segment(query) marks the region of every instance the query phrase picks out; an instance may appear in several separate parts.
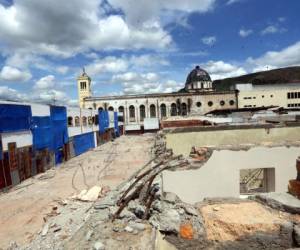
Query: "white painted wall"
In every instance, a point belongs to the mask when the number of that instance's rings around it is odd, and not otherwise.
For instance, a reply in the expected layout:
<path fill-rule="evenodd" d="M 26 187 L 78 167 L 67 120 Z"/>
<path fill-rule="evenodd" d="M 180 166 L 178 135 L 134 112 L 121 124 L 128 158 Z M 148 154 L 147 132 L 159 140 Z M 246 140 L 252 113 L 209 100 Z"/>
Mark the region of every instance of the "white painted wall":
<path fill-rule="evenodd" d="M 165 171 L 163 174 L 163 191 L 176 193 L 184 202 L 193 203 L 200 201 L 207 197 L 239 197 L 239 178 L 241 169 L 268 168 L 275 168 L 275 192 L 287 192 L 288 181 L 296 178 L 296 160 L 300 153 L 300 148 L 296 147 L 276 147 L 272 148 L 264 147 L 256 147 L 246 151 L 236 151 L 228 150 L 214 151 L 210 159 L 200 168 L 196 170 L 173 171 Z"/>
<path fill-rule="evenodd" d="M 159 119 L 157 118 L 145 118 L 144 121 L 144 129 L 147 130 L 154 130 L 159 129 Z"/>
<path fill-rule="evenodd" d="M 50 116 L 50 106 L 46 105 L 38 104 L 30 104 L 32 112 L 32 116 Z"/>
<path fill-rule="evenodd" d="M 125 130 L 127 131 L 131 131 L 140 130 L 141 129 L 141 125 L 137 124 L 127 124 L 129 125 L 125 125 Z"/>
<path fill-rule="evenodd" d="M 33 138 L 31 132 L 29 131 L 22 131 L 22 132 L 4 133 L 1 134 L 2 140 L 2 145 L 3 151 L 7 151 L 8 149 L 8 143 L 12 142 L 16 142 L 17 148 L 28 146 L 32 145 Z"/>

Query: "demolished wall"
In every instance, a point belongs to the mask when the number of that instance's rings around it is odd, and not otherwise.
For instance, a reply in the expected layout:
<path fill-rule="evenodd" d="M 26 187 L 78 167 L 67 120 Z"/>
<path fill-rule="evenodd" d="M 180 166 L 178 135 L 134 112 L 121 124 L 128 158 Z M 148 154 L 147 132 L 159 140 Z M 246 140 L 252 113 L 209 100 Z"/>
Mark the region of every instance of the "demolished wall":
<path fill-rule="evenodd" d="M 233 145 L 238 146 L 240 145 L 249 146 L 275 144 L 280 144 L 282 145 L 291 143 L 300 142 L 300 127 L 285 127 L 266 125 L 250 125 L 246 126 L 229 126 L 207 127 L 184 128 L 180 129 L 166 130 L 166 139 L 167 147 L 173 150 L 174 154 L 181 154 L 185 156 L 189 155 L 190 151 L 193 146 L 199 147 L 212 146 L 216 147 L 221 146 L 231 146 Z"/>
<path fill-rule="evenodd" d="M 208 197 L 239 197 L 240 193 L 240 169 L 270 168 L 275 168 L 275 192 L 287 192 L 287 185 L 289 180 L 294 178 L 296 174 L 295 161 L 299 155 L 299 147 L 256 147 L 248 150 L 214 150 L 211 157 L 198 169 L 192 170 L 172 171 L 165 171 L 162 176 L 163 180 L 163 191 L 168 192 L 172 192 L 178 195 L 184 202 L 193 203 L 200 201 Z"/>

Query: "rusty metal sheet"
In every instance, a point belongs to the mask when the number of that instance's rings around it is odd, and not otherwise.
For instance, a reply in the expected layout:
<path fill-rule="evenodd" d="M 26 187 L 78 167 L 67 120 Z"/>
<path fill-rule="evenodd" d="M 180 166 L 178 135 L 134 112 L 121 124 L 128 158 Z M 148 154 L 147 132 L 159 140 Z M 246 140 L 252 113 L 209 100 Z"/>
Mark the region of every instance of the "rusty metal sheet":
<path fill-rule="evenodd" d="M 17 154 L 16 147 L 16 143 L 14 142 L 10 143 L 8 143 L 8 147 L 9 161 L 10 170 L 13 171 L 18 169 Z"/>

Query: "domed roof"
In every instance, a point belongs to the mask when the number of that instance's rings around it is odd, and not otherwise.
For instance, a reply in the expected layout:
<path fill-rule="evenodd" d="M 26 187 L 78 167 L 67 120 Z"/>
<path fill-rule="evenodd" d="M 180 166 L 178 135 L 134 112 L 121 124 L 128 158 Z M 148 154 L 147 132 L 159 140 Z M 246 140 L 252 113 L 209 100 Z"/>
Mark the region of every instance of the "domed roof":
<path fill-rule="evenodd" d="M 204 70 L 198 66 L 196 66 L 195 69 L 194 69 L 188 74 L 185 85 L 187 85 L 194 82 L 203 81 L 211 81 L 211 79 L 208 73 Z"/>

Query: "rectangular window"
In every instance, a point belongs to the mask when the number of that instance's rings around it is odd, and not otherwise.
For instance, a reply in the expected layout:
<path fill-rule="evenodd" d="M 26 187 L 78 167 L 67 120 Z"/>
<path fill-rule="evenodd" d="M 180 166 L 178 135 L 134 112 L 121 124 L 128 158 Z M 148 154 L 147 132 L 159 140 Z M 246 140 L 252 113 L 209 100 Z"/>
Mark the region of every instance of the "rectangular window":
<path fill-rule="evenodd" d="M 275 168 L 258 168 L 256 169 L 241 169 L 240 172 L 240 194 L 248 194 L 259 193 L 274 192 L 275 190 Z"/>
<path fill-rule="evenodd" d="M 293 92 L 291 92 L 291 99 L 294 99 L 295 97 L 295 93 Z"/>
<path fill-rule="evenodd" d="M 287 94 L 287 98 L 290 99 L 291 99 L 291 93 L 289 91 Z"/>

